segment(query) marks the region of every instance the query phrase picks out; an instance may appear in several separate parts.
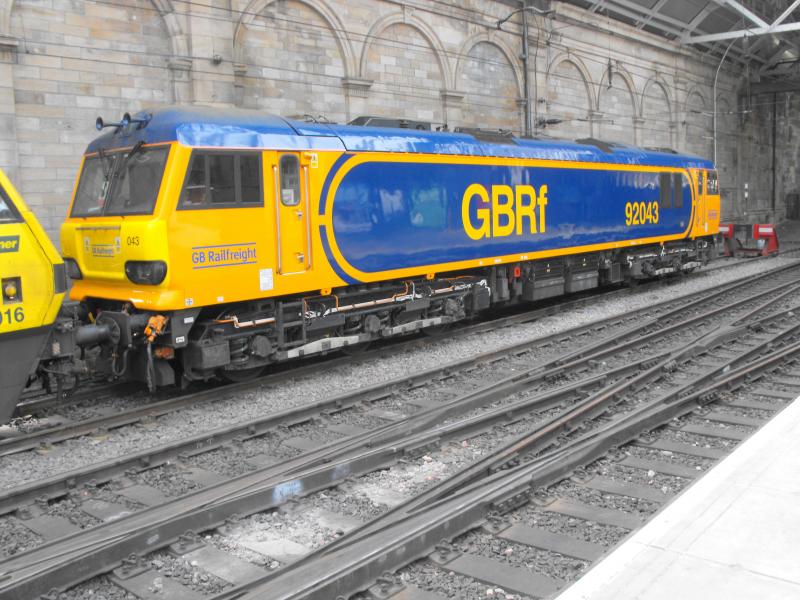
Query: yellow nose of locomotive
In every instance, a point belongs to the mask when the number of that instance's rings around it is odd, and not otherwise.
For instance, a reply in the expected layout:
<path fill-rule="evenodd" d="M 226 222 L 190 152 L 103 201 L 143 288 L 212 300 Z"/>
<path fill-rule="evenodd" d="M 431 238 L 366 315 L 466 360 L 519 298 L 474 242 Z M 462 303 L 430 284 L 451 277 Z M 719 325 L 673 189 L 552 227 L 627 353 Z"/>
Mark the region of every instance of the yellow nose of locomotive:
<path fill-rule="evenodd" d="M 62 302 L 66 288 L 66 279 L 63 263 L 55 248 L 33 214 L 25 204 L 4 173 L 0 169 L 0 422 L 6 422 L 13 413 L 15 406 L 48 336 Z"/>

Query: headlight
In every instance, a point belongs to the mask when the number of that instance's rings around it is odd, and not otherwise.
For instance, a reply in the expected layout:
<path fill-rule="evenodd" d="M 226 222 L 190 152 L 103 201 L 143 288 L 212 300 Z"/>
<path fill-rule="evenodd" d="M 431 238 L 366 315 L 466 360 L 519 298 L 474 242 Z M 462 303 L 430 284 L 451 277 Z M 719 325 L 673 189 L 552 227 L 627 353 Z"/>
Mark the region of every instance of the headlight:
<path fill-rule="evenodd" d="M 66 270 L 66 272 L 70 279 L 79 280 L 83 278 L 80 268 L 75 260 L 70 258 L 64 258 L 64 262 Z"/>
<path fill-rule="evenodd" d="M 125 271 L 129 280 L 136 284 L 159 285 L 164 279 L 167 272 L 167 266 L 165 262 L 161 261 L 127 261 L 125 264 Z"/>

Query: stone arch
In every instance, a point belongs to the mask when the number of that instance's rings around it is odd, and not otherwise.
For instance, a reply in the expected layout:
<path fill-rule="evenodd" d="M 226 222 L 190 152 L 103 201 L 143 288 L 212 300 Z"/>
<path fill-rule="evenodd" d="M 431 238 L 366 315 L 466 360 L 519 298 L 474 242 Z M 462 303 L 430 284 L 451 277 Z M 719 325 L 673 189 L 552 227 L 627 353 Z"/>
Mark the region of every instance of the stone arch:
<path fill-rule="evenodd" d="M 517 131 L 521 130 L 524 114 L 521 99 L 523 95 L 522 74 L 517 68 L 511 51 L 491 35 L 481 35 L 472 37 L 463 47 L 454 84 L 463 94 L 463 100 L 460 121 L 452 125 L 504 129 Z"/>
<path fill-rule="evenodd" d="M 705 96 L 700 90 L 698 86 L 693 86 L 695 87 L 690 88 L 686 96 L 686 100 L 684 104 L 684 112 L 688 112 L 690 110 L 690 106 L 694 105 L 698 105 L 704 108 L 708 107 L 707 106 L 707 101 Z M 693 102 L 694 98 L 700 101 L 698 102 Z"/>
<path fill-rule="evenodd" d="M 650 92 L 651 88 L 659 88 L 663 96 L 669 111 L 667 118 L 672 121 L 673 113 L 673 107 L 674 101 L 671 95 L 669 85 L 659 73 L 647 80 L 642 91 L 640 101 L 640 111 L 639 115 L 646 118 L 644 112 L 645 100 Z"/>
<path fill-rule="evenodd" d="M 164 21 L 169 33 L 174 57 L 179 58 L 189 58 L 189 50 L 187 37 L 171 0 L 150 0 L 156 8 Z"/>
<path fill-rule="evenodd" d="M 612 88 L 614 80 L 621 78 L 624 82 L 628 92 L 629 92 L 631 101 L 634 111 L 633 115 L 639 115 L 640 113 L 636 91 L 636 87 L 633 78 L 627 69 L 620 63 L 613 63 L 613 69 Z M 600 111 L 600 100 L 602 96 L 602 91 L 608 88 L 607 84 L 608 80 L 608 69 L 604 68 L 600 83 L 599 84 L 597 98 L 597 107 Z"/>
<path fill-rule="evenodd" d="M 357 62 L 350 40 L 346 37 L 344 25 L 335 11 L 323 0 L 294 0 L 307 6 L 317 13 L 325 21 L 333 35 L 343 59 L 345 78 L 349 77 L 356 72 Z M 261 12 L 277 0 L 251 0 L 242 12 L 239 20 L 235 27 L 233 40 L 235 59 L 241 62 L 242 39 L 248 27 Z"/>
<path fill-rule="evenodd" d="M 519 97 L 523 97 L 523 72 L 515 53 L 503 40 L 492 31 L 488 32 L 481 32 L 468 38 L 459 51 L 459 56 L 454 75 L 453 85 L 457 87 L 464 70 L 469 54 L 478 44 L 483 43 L 489 44 L 495 46 L 504 56 L 514 73 Z"/>
<path fill-rule="evenodd" d="M 634 82 L 629 72 L 621 64 L 615 64 L 610 87 L 608 83 L 608 69 L 605 69 L 599 85 L 597 96 L 597 109 L 601 116 L 598 126 L 598 138 L 631 144 L 636 144 L 636 119 L 640 113 L 638 105 Z M 630 109 L 623 112 L 609 112 L 606 98 L 613 100 L 615 105 L 625 104 L 626 100 L 630 102 Z M 621 85 L 617 82 L 623 81 Z"/>
<path fill-rule="evenodd" d="M 555 57 L 549 66 L 545 75 L 545 103 L 547 117 L 561 119 L 561 123 L 548 127 L 548 132 L 555 136 L 570 139 L 578 139 L 592 136 L 591 116 L 596 105 L 594 90 L 590 73 L 581 59 L 569 52 L 563 52 Z"/>
<path fill-rule="evenodd" d="M 416 30 L 429 44 L 437 60 L 442 75 L 443 89 L 453 89 L 453 81 L 452 72 L 445 48 L 435 31 L 423 21 L 414 15 L 409 15 L 403 12 L 397 12 L 385 16 L 378 20 L 370 29 L 364 41 L 359 67 L 359 76 L 363 78 L 367 77 L 369 50 L 375 40 L 389 28 L 395 25 L 406 25 Z"/>
<path fill-rule="evenodd" d="M 732 127 L 728 128 L 731 124 L 735 122 L 735 113 L 730 101 L 724 94 L 717 94 L 717 105 L 716 110 L 717 112 L 718 128 L 720 123 L 724 123 L 728 132 L 734 128 Z"/>
<path fill-rule="evenodd" d="M 562 52 L 553 59 L 548 67 L 546 75 L 546 86 L 550 86 L 551 78 L 557 69 L 564 63 L 570 63 L 579 73 L 583 81 L 584 87 L 590 110 L 597 106 L 597 102 L 591 75 L 588 69 L 581 59 L 573 54 L 568 52 Z"/>
<path fill-rule="evenodd" d="M 640 96 L 640 131 L 639 144 L 646 147 L 670 147 L 673 143 L 673 103 L 671 99 L 668 86 L 659 74 L 647 80 Z"/>
<path fill-rule="evenodd" d="M 48 233 L 55 233 L 66 212 L 80 158 L 89 142 L 98 135 L 93 124 L 98 115 L 114 121 L 126 112 L 133 113 L 143 108 L 189 100 L 188 94 L 176 95 L 176 52 L 182 52 L 184 60 L 188 53 L 180 20 L 170 0 L 130 0 L 126 3 L 101 7 L 102 22 L 113 34 L 102 40 L 92 37 L 91 33 L 76 33 L 76 44 L 106 49 L 111 56 L 99 56 L 94 52 L 72 58 L 61 56 L 59 41 L 39 34 L 43 31 L 54 31 L 54 25 L 66 25 L 82 13 L 80 3 L 64 3 L 63 10 L 54 11 L 44 20 L 36 13 L 36 3 L 6 1 L 0 3 L 4 30 L 11 36 L 36 40 L 41 52 L 17 52 L 10 66 L 11 80 L 7 84 L 15 90 L 11 101 L 13 136 L 26 142 L 16 144 L 17 162 L 30 167 L 20 170 L 17 183 L 27 202 L 35 207 Z M 131 46 L 135 46 L 136 59 L 128 60 L 122 58 Z M 30 66 L 44 66 L 35 79 L 29 75 Z M 56 91 L 52 98 L 45 99 L 43 90 Z M 45 103 L 48 111 L 40 110 Z"/>
<path fill-rule="evenodd" d="M 713 115 L 710 110 L 706 98 L 696 85 L 688 91 L 684 105 L 684 118 L 683 122 L 686 147 L 688 151 L 709 159 L 713 157 Z"/>
<path fill-rule="evenodd" d="M 173 5 L 172 0 L 150 0 L 161 17 L 169 33 L 173 56 L 183 58 L 189 58 L 189 51 L 187 38 Z M 11 14 L 14 3 L 14 0 L 0 0 L 0 36 L 11 36 Z"/>
<path fill-rule="evenodd" d="M 263 9 L 239 29 L 236 45 L 235 80 L 235 105 L 286 115 L 318 114 L 323 110 L 325 117 L 338 121 L 348 117 L 347 102 L 342 84 L 348 77 L 347 60 L 335 35 L 331 35 L 331 24 L 312 2 L 305 0 L 275 0 L 263 3 Z"/>

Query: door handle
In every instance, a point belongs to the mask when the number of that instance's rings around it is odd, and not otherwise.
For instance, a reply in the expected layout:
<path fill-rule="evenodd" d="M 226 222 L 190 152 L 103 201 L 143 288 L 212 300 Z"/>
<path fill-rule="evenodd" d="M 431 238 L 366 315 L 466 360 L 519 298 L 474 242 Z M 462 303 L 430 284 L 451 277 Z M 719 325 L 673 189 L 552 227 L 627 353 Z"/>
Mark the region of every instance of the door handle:
<path fill-rule="evenodd" d="M 303 216 L 303 212 L 301 210 L 297 210 L 295 211 L 298 218 L 302 218 Z"/>
<path fill-rule="evenodd" d="M 303 263 L 305 258 L 304 254 L 299 252 L 297 252 L 296 255 L 298 262 Z"/>

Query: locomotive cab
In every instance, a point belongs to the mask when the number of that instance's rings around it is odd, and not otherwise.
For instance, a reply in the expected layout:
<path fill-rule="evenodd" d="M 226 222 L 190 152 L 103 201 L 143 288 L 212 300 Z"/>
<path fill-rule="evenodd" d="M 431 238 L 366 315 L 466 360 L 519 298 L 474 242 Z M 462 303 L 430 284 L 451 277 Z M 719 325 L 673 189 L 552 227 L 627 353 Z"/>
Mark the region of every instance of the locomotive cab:
<path fill-rule="evenodd" d="M 68 218 L 61 227 L 62 246 L 68 274 L 74 282 L 72 297 L 81 300 L 93 297 L 116 300 L 143 308 L 162 305 L 168 298 L 168 271 L 166 267 L 168 248 L 165 225 L 158 217 L 161 190 L 170 153 L 170 145 L 137 146 L 107 152 L 102 149 L 84 157 Z"/>
<path fill-rule="evenodd" d="M 0 422 L 6 422 L 13 413 L 20 395 L 29 378 L 35 371 L 66 291 L 66 280 L 63 261 L 37 220 L 4 173 L 0 169 Z"/>
<path fill-rule="evenodd" d="M 720 213 L 720 193 L 717 173 L 715 170 L 695 169 L 692 173 L 692 177 L 696 200 L 695 215 L 692 231 L 692 236 L 701 238 L 715 235 L 719 233 Z"/>

